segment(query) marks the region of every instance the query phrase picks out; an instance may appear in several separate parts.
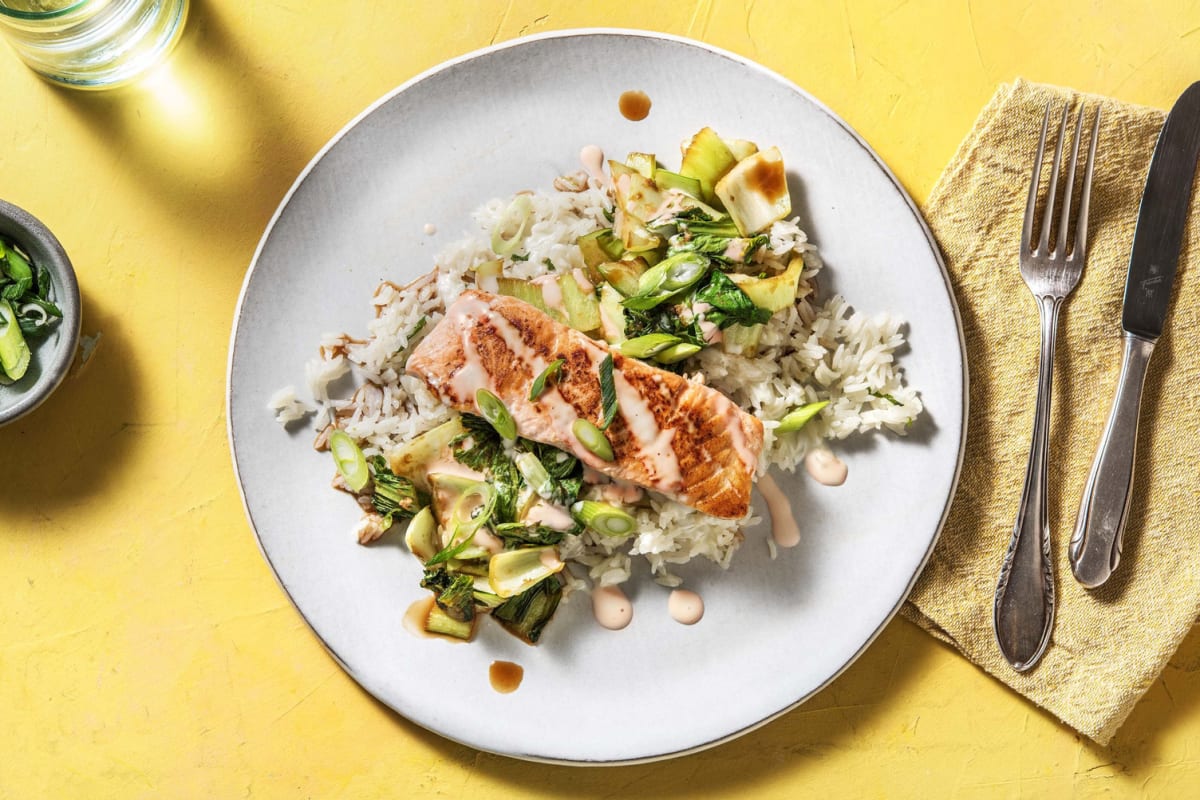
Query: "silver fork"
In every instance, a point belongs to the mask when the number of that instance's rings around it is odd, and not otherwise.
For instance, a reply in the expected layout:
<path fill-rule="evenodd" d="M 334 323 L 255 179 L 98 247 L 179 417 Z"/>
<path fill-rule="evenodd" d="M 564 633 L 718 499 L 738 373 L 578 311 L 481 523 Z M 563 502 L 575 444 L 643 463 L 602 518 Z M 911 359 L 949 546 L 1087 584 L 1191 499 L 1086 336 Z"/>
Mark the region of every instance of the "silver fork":
<path fill-rule="evenodd" d="M 1034 244 L 1032 236 L 1051 106 L 1047 103 L 1026 206 L 1020 251 L 1020 273 L 1038 303 L 1041 338 L 1036 405 L 1031 445 L 1017 517 L 999 577 L 993 612 L 995 637 L 1005 659 L 1019 672 L 1027 671 L 1040 660 L 1050 640 L 1055 611 L 1055 593 L 1047 510 L 1047 471 L 1053 368 L 1057 325 L 1060 307 L 1079 282 L 1086 256 L 1089 201 L 1099 126 L 1099 109 L 1095 114 L 1075 222 L 1073 244 L 1068 253 L 1067 241 L 1084 116 L 1083 106 L 1079 110 L 1054 249 L 1050 249 L 1050 234 L 1056 206 L 1059 170 L 1067 131 L 1068 107 L 1063 108 L 1038 241 Z"/>

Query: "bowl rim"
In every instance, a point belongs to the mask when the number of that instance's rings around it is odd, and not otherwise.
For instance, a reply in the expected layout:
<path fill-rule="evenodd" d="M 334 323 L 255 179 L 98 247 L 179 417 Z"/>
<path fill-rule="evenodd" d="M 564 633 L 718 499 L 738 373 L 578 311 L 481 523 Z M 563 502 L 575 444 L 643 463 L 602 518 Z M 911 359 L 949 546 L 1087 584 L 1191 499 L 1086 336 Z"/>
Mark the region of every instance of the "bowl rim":
<path fill-rule="evenodd" d="M 61 243 L 44 223 L 22 208 L 0 198 L 0 235 L 16 241 L 37 266 L 46 268 L 55 278 L 55 301 L 63 311 L 63 318 L 59 325 L 59 339 L 50 358 L 43 364 L 41 376 L 10 405 L 0 408 L 0 427 L 9 424 L 32 412 L 54 392 L 65 378 L 73 361 L 81 330 L 81 300 L 77 277 L 72 264 Z"/>

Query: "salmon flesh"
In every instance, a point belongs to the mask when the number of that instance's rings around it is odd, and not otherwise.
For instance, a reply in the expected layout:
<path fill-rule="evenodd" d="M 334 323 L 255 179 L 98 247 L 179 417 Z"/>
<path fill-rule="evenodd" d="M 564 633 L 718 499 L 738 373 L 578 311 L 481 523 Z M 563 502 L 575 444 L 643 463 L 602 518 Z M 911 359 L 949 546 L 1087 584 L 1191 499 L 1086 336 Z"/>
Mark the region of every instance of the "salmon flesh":
<path fill-rule="evenodd" d="M 754 474 L 763 445 L 763 424 L 719 391 L 629 357 L 553 319 L 523 300 L 470 289 L 462 294 L 411 354 L 405 370 L 423 380 L 444 403 L 463 413 L 481 414 L 475 395 L 483 387 L 497 396 L 511 413 L 521 437 L 559 447 L 574 454 L 588 466 L 612 478 L 637 484 L 713 516 L 732 519 L 747 516 Z M 615 459 L 605 461 L 584 447 L 572 434 L 572 426 L 579 417 L 598 424 L 604 415 L 598 367 L 610 353 L 619 410 L 606 432 Z M 563 367 L 537 398 L 530 401 L 530 388 L 535 378 L 557 359 L 564 359 Z"/>

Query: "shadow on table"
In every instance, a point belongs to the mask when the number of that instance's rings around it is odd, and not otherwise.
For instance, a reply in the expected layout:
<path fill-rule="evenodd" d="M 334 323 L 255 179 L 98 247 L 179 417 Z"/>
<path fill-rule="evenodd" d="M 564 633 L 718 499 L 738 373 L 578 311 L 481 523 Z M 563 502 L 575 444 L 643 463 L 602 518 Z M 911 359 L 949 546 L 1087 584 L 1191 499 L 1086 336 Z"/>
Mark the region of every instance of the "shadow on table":
<path fill-rule="evenodd" d="M 1160 676 L 1138 703 L 1112 742 L 1106 748 L 1089 742 L 1088 747 L 1096 757 L 1117 767 L 1123 772 L 1142 774 L 1151 767 L 1175 759 L 1162 752 L 1162 743 L 1171 730 L 1186 723 L 1200 704 L 1200 625 L 1194 625 Z"/>
<path fill-rule="evenodd" d="M 80 118 L 81 126 L 106 145 L 122 171 L 144 187 L 147 208 L 163 207 L 181 218 L 211 219 L 216 208 L 233 221 L 260 230 L 293 180 L 322 142 L 304 142 L 278 96 L 263 81 L 260 68 L 241 48 L 221 12 L 205 0 L 192 0 L 189 18 L 180 41 L 171 56 L 135 84 L 106 91 L 87 93 L 59 87 L 54 94 L 65 107 Z M 220 240 L 223 232 L 196 230 L 197 239 Z M 246 264 L 238 259 L 214 259 L 214 265 L 235 265 L 240 272 Z"/>
<path fill-rule="evenodd" d="M 0 431 L 5 452 L 20 452 L 20 459 L 5 458 L 0 463 L 0 511 L 20 512 L 34 509 L 41 520 L 51 524 L 56 510 L 101 493 L 117 481 L 132 458 L 138 426 L 129 421 L 143 418 L 144 395 L 134 364 L 132 344 L 124 336 L 118 315 L 98 305 L 98 301 L 82 291 L 82 335 L 102 334 L 86 364 L 77 356 L 66 378 L 51 397 L 34 412 Z M 32 533 L 32 526 L 19 525 L 0 528 L 0 534 L 22 535 Z"/>
<path fill-rule="evenodd" d="M 818 762 L 824 754 L 845 749 L 882 706 L 897 696 L 927 668 L 933 653 L 921 631 L 897 618 L 845 673 L 798 708 L 765 725 L 734 740 L 699 753 L 654 763 L 586 769 L 575 766 L 538 765 L 461 746 L 423 729 L 388 710 L 398 726 L 444 757 L 492 780 L 542 796 L 592 798 L 611 797 L 691 798 L 701 793 L 753 796 L 757 788 L 771 782 L 780 767 L 794 772 L 797 761 Z M 736 703 L 740 687 L 763 676 L 730 675 L 728 696 L 696 699 L 715 706 Z M 570 708 L 552 710 L 555 720 L 571 720 Z M 630 727 L 655 723 L 651 719 L 629 719 Z M 554 725 L 550 735 L 570 736 L 569 730 Z M 620 691 L 618 686 L 605 686 L 600 691 Z M 584 727 L 588 720 L 579 719 L 570 724 Z"/>

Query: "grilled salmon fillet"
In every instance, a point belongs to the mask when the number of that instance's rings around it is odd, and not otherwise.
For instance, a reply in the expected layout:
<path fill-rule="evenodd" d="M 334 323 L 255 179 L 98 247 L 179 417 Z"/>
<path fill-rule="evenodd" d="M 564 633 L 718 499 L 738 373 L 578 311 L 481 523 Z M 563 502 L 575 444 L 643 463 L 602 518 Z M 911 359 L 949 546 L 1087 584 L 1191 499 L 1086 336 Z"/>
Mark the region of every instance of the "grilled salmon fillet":
<path fill-rule="evenodd" d="M 762 424 L 718 391 L 626 356 L 553 319 L 521 300 L 470 289 L 451 305 L 445 316 L 412 352 L 405 369 L 425 382 L 442 401 L 462 412 L 479 414 L 475 392 L 484 387 L 499 397 L 513 416 L 520 436 L 568 450 L 600 473 L 649 488 L 713 516 L 738 519 L 748 514 L 754 472 L 763 444 Z M 572 425 L 579 417 L 598 424 L 603 415 L 598 365 L 611 352 L 619 411 L 606 433 L 614 452 L 614 461 L 604 461 L 586 449 L 572 434 Z M 547 366 L 559 358 L 566 362 L 537 400 L 529 400 L 531 383 Z"/>

